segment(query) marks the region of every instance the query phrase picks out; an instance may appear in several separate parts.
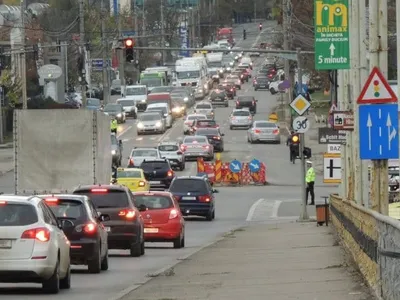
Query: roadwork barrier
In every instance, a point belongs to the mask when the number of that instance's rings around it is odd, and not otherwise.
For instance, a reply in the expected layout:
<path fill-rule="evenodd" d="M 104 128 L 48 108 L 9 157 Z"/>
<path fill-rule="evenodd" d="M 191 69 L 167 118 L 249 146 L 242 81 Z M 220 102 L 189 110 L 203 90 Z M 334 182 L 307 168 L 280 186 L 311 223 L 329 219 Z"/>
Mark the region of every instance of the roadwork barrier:
<path fill-rule="evenodd" d="M 267 185 L 266 167 L 265 164 L 257 161 L 257 165 L 252 162 L 237 162 L 237 169 L 233 168 L 236 161 L 228 162 L 223 162 L 217 159 L 215 162 L 207 162 L 201 157 L 197 159 L 197 174 L 203 174 L 207 176 L 212 184 L 230 186 L 262 185 Z"/>

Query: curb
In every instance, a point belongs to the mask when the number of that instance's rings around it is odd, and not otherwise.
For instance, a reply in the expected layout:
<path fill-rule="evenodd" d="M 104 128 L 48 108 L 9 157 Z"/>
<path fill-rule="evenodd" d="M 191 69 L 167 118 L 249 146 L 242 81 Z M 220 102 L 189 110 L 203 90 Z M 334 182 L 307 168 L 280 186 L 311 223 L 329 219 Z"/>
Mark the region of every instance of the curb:
<path fill-rule="evenodd" d="M 147 274 L 145 280 L 139 284 L 134 284 L 123 290 L 107 300 L 119 300 L 148 282 L 158 276 L 164 273 L 170 269 L 178 265 L 190 257 L 199 252 L 219 242 L 220 242 L 226 238 L 228 234 L 236 231 L 241 228 L 244 228 L 248 226 L 244 226 L 243 225 L 235 227 L 226 233 L 223 233 L 223 236 L 218 237 L 217 239 L 204 245 L 197 249 L 183 256 L 176 259 L 176 261 L 158 270 L 153 273 L 151 273 L 151 277 L 147 276 L 150 274 Z"/>
<path fill-rule="evenodd" d="M 12 143 L 6 143 L 4 144 L 0 144 L 0 149 L 12 149 L 14 148 L 14 144 Z"/>

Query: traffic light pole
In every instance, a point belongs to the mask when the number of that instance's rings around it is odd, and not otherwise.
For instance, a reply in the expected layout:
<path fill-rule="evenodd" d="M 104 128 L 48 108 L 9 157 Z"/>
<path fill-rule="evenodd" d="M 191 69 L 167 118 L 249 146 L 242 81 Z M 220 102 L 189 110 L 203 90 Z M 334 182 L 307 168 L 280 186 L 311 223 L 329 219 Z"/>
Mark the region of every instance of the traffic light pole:
<path fill-rule="evenodd" d="M 125 84 L 126 86 L 125 77 L 125 64 L 124 49 L 122 48 L 118 48 L 117 51 L 118 65 L 119 79 L 121 83 L 121 95 L 125 97 Z M 122 20 L 121 15 L 118 15 L 118 29 L 119 37 L 122 38 Z M 126 45 L 120 45 L 123 47 Z M 120 8 L 119 6 L 119 10 L 120 12 Z"/>
<path fill-rule="evenodd" d="M 109 67 L 107 62 L 108 54 L 107 56 L 108 46 L 106 36 L 106 26 L 105 22 L 106 18 L 106 13 L 104 0 L 101 0 L 101 9 L 102 17 L 101 26 L 102 38 L 103 52 L 102 50 L 103 58 L 103 71 L 102 69 L 103 75 L 103 97 L 104 105 L 108 104 L 110 101 L 110 95 L 109 78 L 108 73 Z"/>

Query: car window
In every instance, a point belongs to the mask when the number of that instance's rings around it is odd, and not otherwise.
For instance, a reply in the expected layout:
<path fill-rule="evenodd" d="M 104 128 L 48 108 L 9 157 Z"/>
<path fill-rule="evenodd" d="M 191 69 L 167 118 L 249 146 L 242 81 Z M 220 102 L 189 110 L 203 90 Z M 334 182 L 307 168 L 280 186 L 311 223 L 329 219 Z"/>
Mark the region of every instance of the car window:
<path fill-rule="evenodd" d="M 127 194 L 124 190 L 118 190 L 102 188 L 95 188 L 90 190 L 79 190 L 74 192 L 74 194 L 85 195 L 89 197 L 96 208 L 96 209 L 105 208 L 120 208 L 129 206 L 129 202 Z"/>
<path fill-rule="evenodd" d="M 44 217 L 44 219 L 46 223 L 51 225 L 56 226 L 58 225 L 57 221 L 54 215 L 48 206 L 42 202 L 41 201 L 40 206 L 41 207 Z"/>
<path fill-rule="evenodd" d="M 117 104 L 108 104 L 104 107 L 104 111 L 107 112 L 114 112 L 121 111 L 121 105 Z"/>
<path fill-rule="evenodd" d="M 234 111 L 233 114 L 233 116 L 250 116 L 250 112 L 248 111 Z"/>
<path fill-rule="evenodd" d="M 186 137 L 184 140 L 184 142 L 185 144 L 190 143 L 206 143 L 207 141 L 208 140 L 204 137 L 198 136 L 192 136 L 190 137 Z"/>
<path fill-rule="evenodd" d="M 97 219 L 99 217 L 98 213 L 96 209 L 91 201 L 88 201 L 87 203 L 89 207 L 90 211 L 91 214 L 94 219 Z"/>
<path fill-rule="evenodd" d="M 196 104 L 196 109 L 210 109 L 213 107 L 209 104 L 198 104 L 197 106 Z"/>
<path fill-rule="evenodd" d="M 272 123 L 262 122 L 257 122 L 256 124 L 255 122 L 255 127 L 260 128 L 277 128 L 276 124 Z"/>
<path fill-rule="evenodd" d="M 159 151 L 178 151 L 179 147 L 176 145 L 161 145 L 158 147 Z"/>
<path fill-rule="evenodd" d="M 143 169 L 168 169 L 170 168 L 168 162 L 160 161 L 144 161 L 141 165 L 140 167 Z"/>
<path fill-rule="evenodd" d="M 143 149 L 139 150 L 133 150 L 131 156 L 135 157 L 139 157 L 143 156 L 148 157 L 158 157 L 158 151 L 149 149 Z"/>
<path fill-rule="evenodd" d="M 196 125 L 199 126 L 215 126 L 218 124 L 214 121 L 216 120 L 197 120 Z"/>
<path fill-rule="evenodd" d="M 142 174 L 141 171 L 137 170 L 120 170 L 118 171 L 117 172 L 117 178 L 142 178 Z"/>
<path fill-rule="evenodd" d="M 137 206 L 144 205 L 150 210 L 159 209 L 165 209 L 172 208 L 174 207 L 173 202 L 171 198 L 167 196 L 147 195 L 135 195 L 134 198 Z"/>
<path fill-rule="evenodd" d="M 135 106 L 135 101 L 133 100 L 117 100 L 117 103 L 123 106 L 123 107 L 130 106 Z"/>
<path fill-rule="evenodd" d="M 196 135 L 219 135 L 219 133 L 218 129 L 205 129 L 207 130 L 202 129 L 199 129 L 196 131 Z"/>
<path fill-rule="evenodd" d="M 196 192 L 204 192 L 206 193 L 208 191 L 207 186 L 204 180 L 185 178 L 179 178 L 174 180 L 170 187 L 170 191 L 173 193 L 177 193 L 177 192 L 181 193 Z"/>
<path fill-rule="evenodd" d="M 84 204 L 80 201 L 64 199 L 59 199 L 56 201 L 51 201 L 53 202 L 46 201 L 46 202 L 50 209 L 52 211 L 56 218 L 68 218 L 78 220 L 85 220 L 87 219 L 87 215 Z"/>
<path fill-rule="evenodd" d="M 0 226 L 24 226 L 32 224 L 38 222 L 38 216 L 35 207 L 29 204 L 25 204 L 9 203 L 5 202 L 4 204 L 0 204 Z"/>
<path fill-rule="evenodd" d="M 154 114 L 144 114 L 140 115 L 139 120 L 142 121 L 152 121 L 161 120 L 161 116 L 162 115 L 158 114 L 152 113 Z"/>

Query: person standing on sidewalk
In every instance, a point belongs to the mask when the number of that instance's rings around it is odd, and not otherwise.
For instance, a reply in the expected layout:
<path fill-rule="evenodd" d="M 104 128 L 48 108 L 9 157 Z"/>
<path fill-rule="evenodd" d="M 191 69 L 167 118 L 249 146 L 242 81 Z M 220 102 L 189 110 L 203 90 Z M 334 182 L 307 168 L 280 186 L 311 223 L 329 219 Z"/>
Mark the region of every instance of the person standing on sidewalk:
<path fill-rule="evenodd" d="M 311 161 L 307 161 L 306 163 L 307 167 L 306 178 L 305 177 L 306 185 L 306 202 L 308 205 L 308 199 L 309 193 L 311 196 L 311 201 L 310 205 L 315 205 L 315 195 L 314 191 L 315 177 L 316 177 L 314 169 Z"/>

